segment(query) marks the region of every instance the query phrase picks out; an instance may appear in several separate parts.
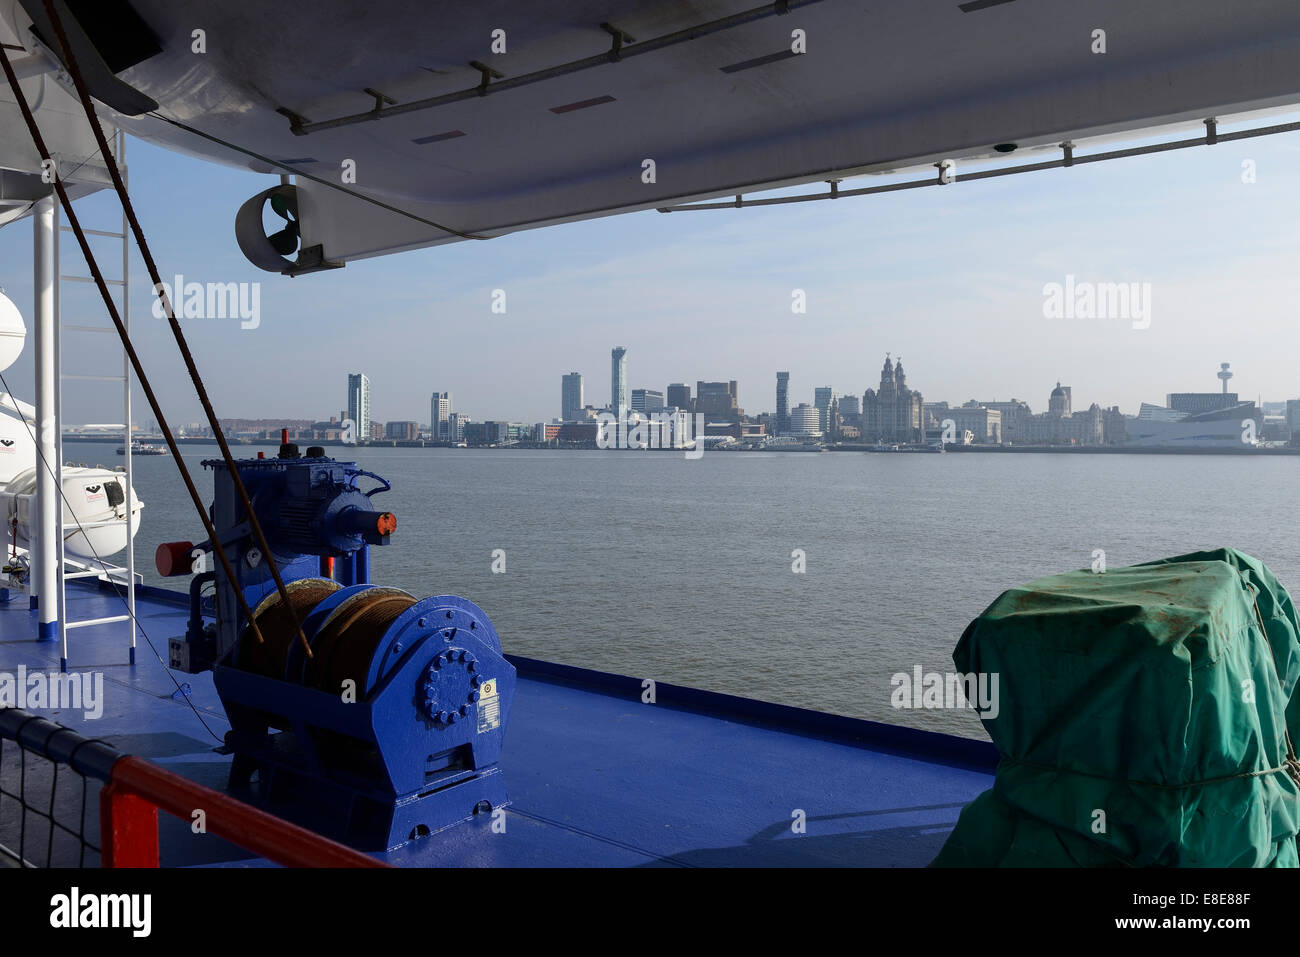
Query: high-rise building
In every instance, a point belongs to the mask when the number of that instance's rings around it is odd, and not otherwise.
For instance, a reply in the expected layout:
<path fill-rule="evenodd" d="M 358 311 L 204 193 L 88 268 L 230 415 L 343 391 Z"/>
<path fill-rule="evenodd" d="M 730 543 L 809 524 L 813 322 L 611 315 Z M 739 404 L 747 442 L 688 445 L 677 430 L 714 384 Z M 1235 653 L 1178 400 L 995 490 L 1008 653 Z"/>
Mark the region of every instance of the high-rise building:
<path fill-rule="evenodd" d="M 693 411 L 690 385 L 682 383 L 674 383 L 667 386 L 666 403 L 669 408 L 675 408 L 687 412 Z"/>
<path fill-rule="evenodd" d="M 644 389 L 633 389 L 631 406 L 634 410 L 649 414 L 656 411 L 662 411 L 665 407 L 664 393 L 658 390 Z"/>
<path fill-rule="evenodd" d="M 432 441 L 447 440 L 447 425 L 452 409 L 452 398 L 449 392 L 435 392 L 431 395 L 430 414 L 430 432 Z"/>
<path fill-rule="evenodd" d="M 895 366 L 888 355 L 882 370 L 879 392 L 869 389 L 864 393 L 862 403 L 862 438 L 869 441 L 920 442 L 924 440 L 923 399 L 921 394 L 907 387 L 901 360 Z"/>
<path fill-rule="evenodd" d="M 355 435 L 358 441 L 369 441 L 371 429 L 370 408 L 370 387 L 368 377 L 360 373 L 348 375 L 347 417 L 354 423 Z"/>
<path fill-rule="evenodd" d="M 805 403 L 801 403 L 789 412 L 790 428 L 790 434 L 812 437 L 822 434 L 819 418 L 819 412 L 816 408 Z"/>
<path fill-rule="evenodd" d="M 776 400 L 776 434 L 783 435 L 790 431 L 788 395 L 789 383 L 789 372 L 783 372 L 777 371 Z"/>
<path fill-rule="evenodd" d="M 837 399 L 831 387 L 817 387 L 814 393 L 814 407 L 818 410 L 820 431 L 825 433 L 830 431 L 829 411 Z"/>
<path fill-rule="evenodd" d="M 469 416 L 462 413 L 453 412 L 448 415 L 445 437 L 448 442 L 457 443 L 464 441 L 464 428 L 470 421 Z"/>
<path fill-rule="evenodd" d="M 664 394 L 656 390 L 634 389 L 631 394 L 631 410 L 647 414 L 665 409 Z"/>
<path fill-rule="evenodd" d="M 711 382 L 697 381 L 695 405 L 695 412 L 704 414 L 711 422 L 738 422 L 744 412 L 738 406 L 737 391 L 737 380 L 731 380 L 727 382 Z"/>
<path fill-rule="evenodd" d="M 581 374 L 575 372 L 562 376 L 562 398 L 561 421 L 566 422 L 575 421 L 578 417 L 579 412 L 583 407 L 583 378 Z"/>
<path fill-rule="evenodd" d="M 622 417 L 629 408 L 629 394 L 627 376 L 626 347 L 619 346 L 611 349 L 611 397 L 610 410 Z"/>

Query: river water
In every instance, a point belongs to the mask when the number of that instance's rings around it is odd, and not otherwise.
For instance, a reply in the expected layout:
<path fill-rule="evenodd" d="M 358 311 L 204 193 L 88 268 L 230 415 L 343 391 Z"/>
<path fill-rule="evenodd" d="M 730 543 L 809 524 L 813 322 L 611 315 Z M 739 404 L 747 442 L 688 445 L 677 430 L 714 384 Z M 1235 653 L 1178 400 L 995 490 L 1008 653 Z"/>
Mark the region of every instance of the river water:
<path fill-rule="evenodd" d="M 1295 491 L 1300 459 L 1216 456 L 1037 454 L 708 453 L 694 462 L 677 453 L 371 448 L 357 450 L 360 464 L 394 483 L 375 503 L 399 516 L 392 545 L 374 550 L 372 579 L 422 596 L 454 592 L 475 601 L 488 612 L 509 652 L 831 712 L 975 736 L 983 732 L 970 711 L 893 709 L 890 676 L 914 670 L 953 671 L 951 652 L 967 623 L 1008 587 L 1061 571 L 1089 567 L 1099 547 L 1112 567 L 1228 544 L 1263 559 L 1288 587 L 1300 587 L 1300 560 L 1286 510 Z M 152 555 L 159 542 L 204 537 L 170 458 L 135 458 L 136 490 L 146 505 L 136 554 L 147 581 L 160 585 Z M 113 464 L 112 446 L 67 445 L 68 457 Z M 218 455 L 215 447 L 184 450 L 189 464 Z M 203 472 L 198 487 L 210 497 L 210 473 Z M 166 634 L 149 636 L 165 654 Z"/>

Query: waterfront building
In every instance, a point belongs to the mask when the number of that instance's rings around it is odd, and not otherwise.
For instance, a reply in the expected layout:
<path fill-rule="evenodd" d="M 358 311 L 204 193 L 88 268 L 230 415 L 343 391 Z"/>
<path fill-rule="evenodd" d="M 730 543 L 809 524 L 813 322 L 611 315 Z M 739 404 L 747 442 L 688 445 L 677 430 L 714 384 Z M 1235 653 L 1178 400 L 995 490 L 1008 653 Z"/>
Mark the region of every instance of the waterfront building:
<path fill-rule="evenodd" d="M 1201 393 L 1177 393 L 1167 394 L 1167 408 L 1193 415 L 1238 406 L 1240 402 L 1237 393 L 1227 393 L 1226 390 L 1220 393 L 1205 392 Z"/>
<path fill-rule="evenodd" d="M 386 440 L 407 441 L 418 440 L 420 428 L 418 422 L 406 420 L 387 422 L 385 430 L 385 436 Z"/>
<path fill-rule="evenodd" d="M 370 437 L 371 428 L 370 409 L 370 384 L 367 376 L 360 373 L 348 375 L 347 417 L 353 421 L 357 439 L 364 441 Z"/>
<path fill-rule="evenodd" d="M 824 411 L 819 410 L 819 420 L 825 419 L 825 426 L 824 433 L 829 441 L 838 442 L 842 440 L 843 423 L 840 415 L 839 406 L 835 396 Z"/>
<path fill-rule="evenodd" d="M 1104 440 L 1103 415 L 1100 406 L 1094 403 L 1085 411 L 1075 413 L 1072 409 L 1072 395 L 1070 387 L 1064 386 L 1058 381 L 1049 398 L 1049 412 L 1027 417 L 1026 440 L 1032 444 L 1101 445 Z"/>
<path fill-rule="evenodd" d="M 591 419 L 585 419 L 572 423 L 566 423 L 561 426 L 555 438 L 560 444 L 571 443 L 596 443 L 598 427 L 596 419 L 592 417 Z"/>
<path fill-rule="evenodd" d="M 789 372 L 783 372 L 777 371 L 775 427 L 775 434 L 784 436 L 790 429 L 788 396 L 789 386 Z"/>
<path fill-rule="evenodd" d="M 1163 421 L 1178 421 L 1187 417 L 1188 413 L 1171 409 L 1165 406 L 1161 406 L 1144 402 L 1140 404 L 1140 409 L 1137 419 L 1144 421 L 1148 420 Z"/>
<path fill-rule="evenodd" d="M 631 410 L 647 414 L 665 409 L 664 394 L 656 390 L 634 389 L 631 394 Z"/>
<path fill-rule="evenodd" d="M 1002 420 L 1000 411 L 988 408 L 971 399 L 960 407 L 949 409 L 944 418 L 951 419 L 957 432 L 970 432 L 972 436 L 971 442 L 978 444 L 1002 444 Z"/>
<path fill-rule="evenodd" d="M 583 376 L 579 373 L 573 372 L 562 376 L 561 417 L 562 422 L 575 421 L 578 417 L 578 413 L 583 407 Z"/>
<path fill-rule="evenodd" d="M 920 392 L 908 388 L 900 359 L 895 366 L 888 354 L 882 370 L 879 391 L 868 389 L 862 399 L 862 438 L 871 441 L 912 443 L 922 441 L 924 425 L 923 414 L 923 398 Z"/>
<path fill-rule="evenodd" d="M 693 406 L 690 386 L 683 383 L 675 383 L 668 386 L 665 399 L 667 408 L 673 408 L 688 412 L 693 412 Z"/>
<path fill-rule="evenodd" d="M 1143 411 L 1151 414 L 1128 420 L 1126 446 L 1144 447 L 1204 449 L 1239 449 L 1256 445 L 1263 434 L 1263 415 L 1253 402 L 1245 402 L 1234 406 L 1197 414 L 1188 414 L 1144 404 Z M 1255 420 L 1252 429 L 1244 424 L 1247 419 Z M 1161 410 L 1178 417 L 1158 414 Z"/>
<path fill-rule="evenodd" d="M 451 410 L 452 399 L 449 392 L 435 392 L 431 395 L 430 410 L 430 430 L 431 438 L 436 441 L 447 439 L 447 425 Z"/>
<path fill-rule="evenodd" d="M 818 409 L 820 431 L 828 434 L 832 431 L 830 419 L 830 409 L 835 404 L 837 397 L 831 387 L 819 387 L 814 390 L 814 407 Z"/>
<path fill-rule="evenodd" d="M 1102 411 L 1103 440 L 1105 444 L 1121 444 L 1127 441 L 1127 425 L 1128 417 L 1121 412 L 1118 406 L 1113 406 Z"/>
<path fill-rule="evenodd" d="M 999 413 L 1001 422 L 1001 443 L 1020 444 L 1028 441 L 1029 419 L 1033 414 L 1029 405 L 1021 400 L 1013 398 L 1006 401 L 978 401 L 978 405 Z"/>
<path fill-rule="evenodd" d="M 860 398 L 855 395 L 838 397 L 838 410 L 844 425 L 857 427 L 860 423 Z"/>
<path fill-rule="evenodd" d="M 1290 445 L 1300 445 L 1300 399 L 1291 399 L 1286 401 L 1285 408 L 1286 421 L 1290 434 Z"/>
<path fill-rule="evenodd" d="M 738 392 L 736 379 L 725 382 L 713 382 L 697 381 L 696 389 L 695 412 L 704 414 L 709 422 L 739 423 L 744 411 L 738 407 Z"/>
<path fill-rule="evenodd" d="M 470 417 L 462 413 L 452 412 L 448 414 L 444 436 L 445 440 L 454 444 L 464 441 L 464 428 L 470 421 Z"/>
<path fill-rule="evenodd" d="M 1259 437 L 1269 443 L 1283 443 L 1289 440 L 1290 434 L 1285 415 L 1278 415 L 1262 414 L 1262 429 Z"/>
<path fill-rule="evenodd" d="M 816 407 L 805 403 L 801 403 L 789 412 L 790 424 L 790 434 L 809 438 L 821 436 L 819 412 Z"/>
<path fill-rule="evenodd" d="M 611 349 L 611 395 L 610 410 L 621 418 L 625 416 L 628 409 L 630 400 L 627 377 L 626 347 L 619 346 Z"/>
<path fill-rule="evenodd" d="M 521 423 L 498 421 L 487 421 L 483 422 L 467 422 L 462 429 L 463 441 L 471 446 L 515 444 L 522 441 L 529 442 L 535 440 L 536 430 L 535 425 Z"/>

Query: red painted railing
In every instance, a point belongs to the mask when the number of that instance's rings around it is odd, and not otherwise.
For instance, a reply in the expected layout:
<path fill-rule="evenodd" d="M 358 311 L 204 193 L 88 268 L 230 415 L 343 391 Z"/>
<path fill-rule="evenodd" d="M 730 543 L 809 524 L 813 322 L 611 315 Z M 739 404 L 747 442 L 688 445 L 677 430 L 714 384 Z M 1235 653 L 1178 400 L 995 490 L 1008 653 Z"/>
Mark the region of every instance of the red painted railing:
<path fill-rule="evenodd" d="M 159 867 L 158 809 L 189 822 L 197 809 L 203 811 L 206 830 L 272 862 L 290 867 L 336 868 L 345 867 L 388 867 L 376 859 L 175 774 L 138 757 L 124 756 L 114 763 L 109 781 L 101 791 L 101 854 L 103 867 Z"/>

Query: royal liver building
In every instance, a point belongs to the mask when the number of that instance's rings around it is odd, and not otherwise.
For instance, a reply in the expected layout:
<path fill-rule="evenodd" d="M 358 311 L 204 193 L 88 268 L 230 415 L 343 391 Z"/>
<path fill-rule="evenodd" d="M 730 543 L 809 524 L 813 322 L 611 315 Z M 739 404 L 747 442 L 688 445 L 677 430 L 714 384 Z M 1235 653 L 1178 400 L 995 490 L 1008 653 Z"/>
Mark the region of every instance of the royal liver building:
<path fill-rule="evenodd" d="M 879 391 L 868 389 L 863 395 L 862 420 L 862 436 L 864 441 L 919 443 L 923 441 L 923 401 L 921 393 L 908 389 L 901 360 L 895 365 L 887 354 L 881 375 Z"/>

